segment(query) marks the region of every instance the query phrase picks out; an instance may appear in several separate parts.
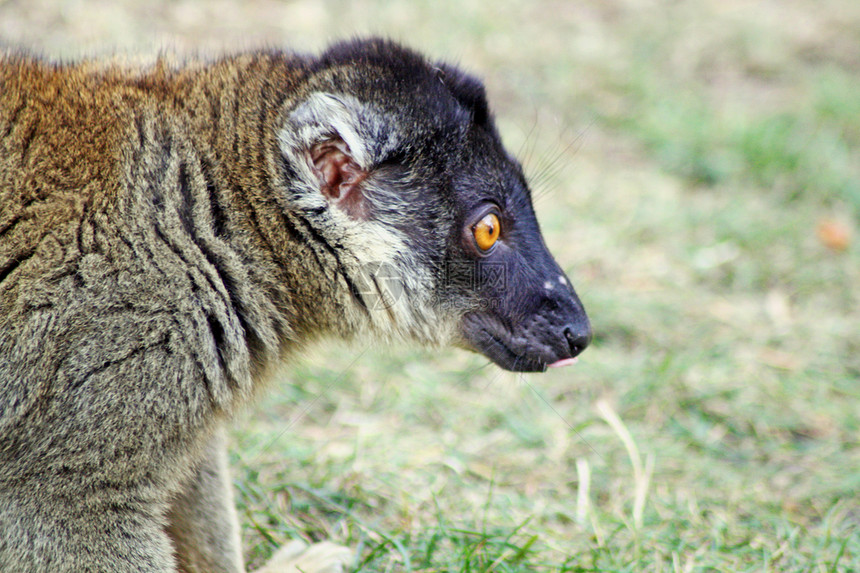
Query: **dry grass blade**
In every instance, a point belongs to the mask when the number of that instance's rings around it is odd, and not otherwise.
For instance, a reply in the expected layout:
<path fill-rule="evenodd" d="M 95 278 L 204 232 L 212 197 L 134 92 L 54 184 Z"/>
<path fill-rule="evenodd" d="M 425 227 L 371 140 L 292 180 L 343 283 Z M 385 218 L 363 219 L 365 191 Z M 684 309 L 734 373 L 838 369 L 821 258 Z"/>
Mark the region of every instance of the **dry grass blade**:
<path fill-rule="evenodd" d="M 644 466 L 637 446 L 632 436 L 626 426 L 617 414 L 605 400 L 597 401 L 596 408 L 599 414 L 613 430 L 622 442 L 629 456 L 633 470 L 634 491 L 633 514 L 633 523 L 637 530 L 641 529 L 643 524 L 643 516 L 650 482 L 654 467 L 654 457 L 650 455 L 646 457 Z"/>

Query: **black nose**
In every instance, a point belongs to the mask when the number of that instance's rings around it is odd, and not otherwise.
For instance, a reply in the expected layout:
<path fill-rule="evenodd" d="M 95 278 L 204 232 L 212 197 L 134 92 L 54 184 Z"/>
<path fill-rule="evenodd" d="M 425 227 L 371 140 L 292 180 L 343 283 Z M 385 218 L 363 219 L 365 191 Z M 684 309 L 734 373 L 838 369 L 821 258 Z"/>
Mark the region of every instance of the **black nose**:
<path fill-rule="evenodd" d="M 564 334 L 569 346 L 571 357 L 575 357 L 582 353 L 590 343 L 592 338 L 592 334 L 589 328 L 584 334 L 575 332 L 571 327 L 565 329 Z"/>

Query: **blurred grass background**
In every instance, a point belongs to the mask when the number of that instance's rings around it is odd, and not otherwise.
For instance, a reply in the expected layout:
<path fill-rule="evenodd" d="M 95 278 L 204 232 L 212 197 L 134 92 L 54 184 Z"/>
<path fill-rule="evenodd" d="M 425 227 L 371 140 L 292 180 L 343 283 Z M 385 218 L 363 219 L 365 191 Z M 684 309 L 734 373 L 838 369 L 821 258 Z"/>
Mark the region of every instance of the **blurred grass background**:
<path fill-rule="evenodd" d="M 254 567 L 290 537 L 331 538 L 359 549 L 358 571 L 860 571 L 860 286 L 860 4 L 854 0 L 581 0 L 310 1 L 177 2 L 0 0 L 0 41 L 58 57 L 167 49 L 208 53 L 266 44 L 316 51 L 333 39 L 356 34 L 383 33 L 484 77 L 504 137 L 532 177 L 536 207 L 550 247 L 573 280 L 594 322 L 596 341 L 574 368 L 537 375 L 512 375 L 462 351 L 428 352 L 363 345 L 318 347 L 287 369 L 269 396 L 235 425 L 233 458 L 248 564 Z"/>

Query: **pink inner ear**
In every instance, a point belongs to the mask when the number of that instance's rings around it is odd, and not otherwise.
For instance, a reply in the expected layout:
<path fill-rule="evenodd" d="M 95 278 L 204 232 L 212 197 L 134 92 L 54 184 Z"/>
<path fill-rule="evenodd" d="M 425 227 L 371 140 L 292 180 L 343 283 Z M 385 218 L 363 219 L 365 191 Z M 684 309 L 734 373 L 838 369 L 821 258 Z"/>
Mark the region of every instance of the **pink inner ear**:
<path fill-rule="evenodd" d="M 348 145 L 340 139 L 336 139 L 316 144 L 310 149 L 310 159 L 321 186 L 321 193 L 334 204 L 345 210 L 351 218 L 367 219 L 367 207 L 365 199 L 361 191 L 360 184 L 367 176 L 367 172 L 363 170 L 351 157 Z"/>

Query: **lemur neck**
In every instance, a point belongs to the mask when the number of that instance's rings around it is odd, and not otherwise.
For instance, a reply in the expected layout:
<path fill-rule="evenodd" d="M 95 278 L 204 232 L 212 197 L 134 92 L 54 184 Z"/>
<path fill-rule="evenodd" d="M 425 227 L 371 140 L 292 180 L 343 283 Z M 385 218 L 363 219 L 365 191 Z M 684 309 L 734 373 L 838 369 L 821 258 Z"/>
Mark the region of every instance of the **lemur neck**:
<path fill-rule="evenodd" d="M 352 293 L 350 285 L 339 279 L 338 261 L 322 244 L 321 238 L 300 212 L 289 207 L 286 199 L 293 182 L 277 144 L 277 135 L 282 126 L 284 110 L 290 106 L 286 93 L 294 93 L 303 76 L 299 62 L 285 55 L 256 54 L 219 61 L 185 78 L 178 78 L 189 98 L 183 106 L 193 133 L 205 133 L 206 145 L 194 142 L 199 149 L 212 200 L 213 217 L 219 221 L 225 238 L 242 254 L 249 278 L 257 289 L 274 304 L 285 327 L 280 335 L 282 351 L 291 349 L 294 340 L 307 340 L 327 334 L 349 335 L 350 323 L 346 315 Z"/>

